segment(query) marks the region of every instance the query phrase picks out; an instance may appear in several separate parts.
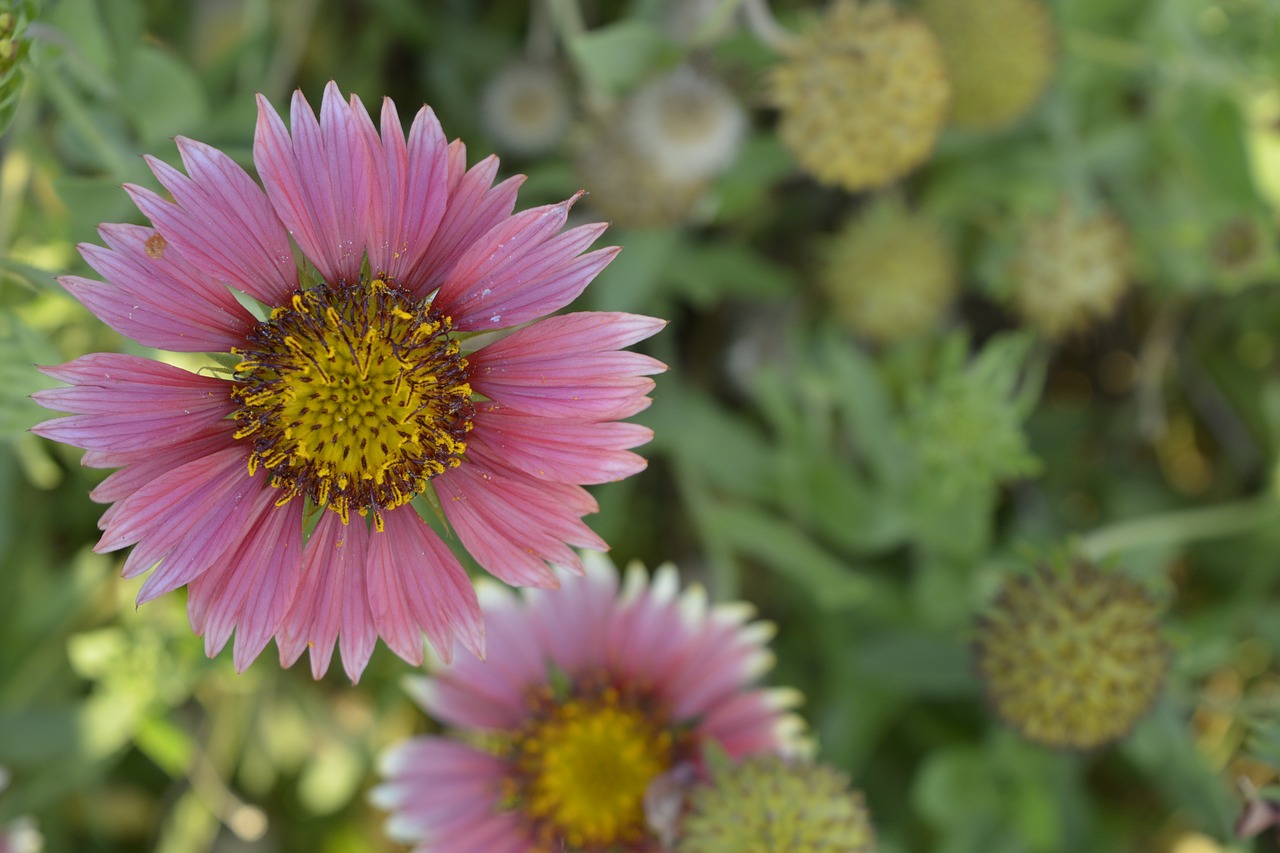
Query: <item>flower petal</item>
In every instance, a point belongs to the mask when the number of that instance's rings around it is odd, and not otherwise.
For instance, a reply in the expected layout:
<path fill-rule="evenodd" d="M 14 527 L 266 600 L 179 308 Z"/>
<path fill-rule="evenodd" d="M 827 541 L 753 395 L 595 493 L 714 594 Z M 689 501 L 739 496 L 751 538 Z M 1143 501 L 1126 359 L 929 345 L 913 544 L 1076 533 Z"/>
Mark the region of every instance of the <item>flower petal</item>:
<path fill-rule="evenodd" d="M 481 403 L 474 419 L 474 428 L 468 437 L 468 445 L 520 472 L 536 479 L 578 484 L 597 484 L 620 480 L 644 469 L 648 464 L 644 458 L 627 450 L 652 440 L 652 431 L 642 425 L 612 421 L 592 422 L 514 414 L 492 403 Z"/>
<path fill-rule="evenodd" d="M 379 633 L 393 651 L 411 664 L 419 665 L 423 658 L 422 635 L 424 631 L 440 658 L 448 662 L 452 658 L 453 636 L 455 632 L 466 648 L 479 658 L 484 655 L 484 628 L 475 591 L 466 573 L 453 555 L 410 505 L 383 512 L 384 531 L 371 535 L 366 567 L 371 611 Z"/>
<path fill-rule="evenodd" d="M 472 384 L 476 391 L 512 409 L 549 417 L 570 417 L 598 420 L 622 419 L 648 406 L 647 394 L 655 384 L 645 376 L 666 370 L 664 364 L 641 354 L 616 351 L 657 333 L 666 321 L 630 314 L 598 312 L 583 312 L 551 317 L 514 332 L 468 356 Z"/>
<path fill-rule="evenodd" d="M 254 158 L 268 195 L 277 214 L 324 279 L 331 283 L 358 280 L 363 255 L 373 181 L 368 142 L 353 111 L 332 81 L 326 87 L 318 120 L 300 90 L 294 93 L 291 108 L 292 138 L 272 106 L 262 96 L 258 96 L 259 114 L 254 146 Z"/>
<path fill-rule="evenodd" d="M 377 632 L 370 610 L 365 574 L 369 534 L 365 520 L 357 517 L 344 526 L 337 512 L 323 513 L 304 549 L 300 584 L 292 606 L 281 626 L 277 639 L 283 666 L 291 666 L 305 649 L 309 647 L 313 677 L 321 678 L 327 670 L 335 644 L 339 639 L 344 668 L 354 684 L 358 681 L 376 645 Z"/>

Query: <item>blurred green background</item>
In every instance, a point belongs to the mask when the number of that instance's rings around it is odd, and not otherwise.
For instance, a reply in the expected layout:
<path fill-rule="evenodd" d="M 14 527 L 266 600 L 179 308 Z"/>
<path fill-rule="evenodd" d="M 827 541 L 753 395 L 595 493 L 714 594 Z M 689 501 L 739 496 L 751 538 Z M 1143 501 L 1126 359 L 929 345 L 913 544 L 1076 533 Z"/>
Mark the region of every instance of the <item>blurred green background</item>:
<path fill-rule="evenodd" d="M 107 329 L 54 283 L 54 274 L 91 274 L 74 250 L 101 222 L 140 221 L 121 183 L 155 184 L 139 154 L 176 162 L 175 134 L 214 143 L 249 168 L 257 91 L 282 109 L 296 86 L 316 105 L 329 78 L 372 105 L 391 95 L 405 120 L 424 101 L 475 159 L 510 147 L 479 107 L 489 81 L 521 55 L 552 63 L 563 76 L 575 128 L 543 154 L 503 156 L 503 174 L 528 173 L 522 208 L 592 188 L 583 146 L 616 175 L 627 169 L 589 129 L 633 91 L 686 60 L 721 82 L 746 111 L 748 130 L 734 161 L 685 204 L 626 228 L 627 214 L 583 201 L 580 212 L 617 221 L 605 238 L 625 248 L 579 305 L 647 313 L 672 321 L 645 349 L 670 364 L 641 420 L 656 432 L 646 473 L 596 490 L 603 510 L 590 520 L 619 560 L 673 561 L 718 598 L 746 598 L 779 627 L 772 683 L 799 687 L 820 752 L 864 790 L 885 851 L 970 852 L 1277 850 L 1275 838 L 1233 839 L 1241 776 L 1265 790 L 1280 768 L 1280 502 L 1276 501 L 1280 423 L 1280 262 L 1280 5 L 1273 0 L 1052 0 L 1054 75 L 1028 115 L 995 132 L 943 129 L 929 160 L 888 192 L 931 217 L 954 255 L 958 291 L 925 333 L 873 342 L 842 325 L 823 280 L 836 236 L 876 195 L 824 187 L 803 174 L 778 138 L 765 80 L 779 53 L 734 11 L 764 4 L 683 0 L 488 1 L 47 0 L 10 4 L 20 26 L 0 67 L 0 506 L 0 763 L 13 777 L 0 798 L 0 823 L 34 816 L 50 851 L 391 851 L 367 795 L 383 747 L 432 726 L 400 691 L 405 664 L 381 647 L 356 688 L 336 668 L 316 684 L 303 664 L 282 672 L 271 651 L 238 676 L 227 652 L 209 662 L 187 624 L 182 592 L 135 609 L 138 581 L 119 579 L 120 554 L 92 554 L 100 509 L 86 495 L 105 473 L 80 467 L 77 453 L 25 431 L 47 416 L 27 395 L 48 383 L 31 368 L 95 351 L 145 352 Z M 1057 753 L 1023 742 L 988 713 L 969 658 L 971 626 L 1005 575 L 1073 553 L 1100 559 L 1142 582 L 1166 607 L 1174 664 L 1159 705 L 1122 743 L 1090 753 Z M 1075 197 L 1105 200 L 1133 241 L 1128 290 L 1115 314 L 1066 339 L 1049 339 L 1011 309 L 1009 272 L 1025 222 Z M 783 0 L 772 5 L 782 28 L 794 31 L 823 4 Z M 892 272 L 869 266 L 842 275 L 893 287 Z M 672 23 L 696 4 L 714 17 L 701 28 Z M 665 201 L 686 189 L 656 185 Z"/>

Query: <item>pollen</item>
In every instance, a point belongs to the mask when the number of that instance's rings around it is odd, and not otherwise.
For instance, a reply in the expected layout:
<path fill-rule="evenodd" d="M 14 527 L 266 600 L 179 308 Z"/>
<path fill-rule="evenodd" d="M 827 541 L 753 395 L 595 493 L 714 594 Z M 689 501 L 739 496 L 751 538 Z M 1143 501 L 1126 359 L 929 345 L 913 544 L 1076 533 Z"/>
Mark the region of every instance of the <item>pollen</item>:
<path fill-rule="evenodd" d="M 564 844 L 575 850 L 608 850 L 637 843 L 645 837 L 644 795 L 651 781 L 671 767 L 676 746 L 672 733 L 661 725 L 660 716 L 642 703 L 629 700 L 614 689 L 607 688 L 597 694 L 549 705 L 547 712 L 537 714 L 513 742 L 518 776 L 513 785 L 522 811 L 536 822 L 535 835 L 544 850 L 561 850 Z"/>
<path fill-rule="evenodd" d="M 430 302 L 418 302 L 389 279 L 362 280 L 355 284 L 320 285 L 295 293 L 289 304 L 277 308 L 248 335 L 248 346 L 232 350 L 242 360 L 235 366 L 236 438 L 253 443 L 248 465 L 251 476 L 263 468 L 279 493 L 278 506 L 300 497 L 339 513 L 345 524 L 353 511 L 372 518 L 381 531 L 381 511 L 403 505 L 425 489 L 429 480 L 461 462 L 474 413 L 466 362 L 451 334 L 451 320 L 432 311 Z"/>

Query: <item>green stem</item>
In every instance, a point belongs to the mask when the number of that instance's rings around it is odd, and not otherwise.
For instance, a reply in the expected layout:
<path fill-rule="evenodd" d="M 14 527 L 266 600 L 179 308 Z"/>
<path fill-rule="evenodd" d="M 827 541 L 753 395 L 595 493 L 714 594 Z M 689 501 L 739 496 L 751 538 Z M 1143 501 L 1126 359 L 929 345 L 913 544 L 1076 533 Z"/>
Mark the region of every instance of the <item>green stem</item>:
<path fill-rule="evenodd" d="M 1076 549 L 1083 558 L 1095 561 L 1119 552 L 1157 545 L 1172 545 L 1248 532 L 1280 519 L 1280 505 L 1271 494 L 1261 498 L 1248 499 L 1204 508 L 1171 512 L 1123 522 L 1096 530 L 1076 541 Z"/>

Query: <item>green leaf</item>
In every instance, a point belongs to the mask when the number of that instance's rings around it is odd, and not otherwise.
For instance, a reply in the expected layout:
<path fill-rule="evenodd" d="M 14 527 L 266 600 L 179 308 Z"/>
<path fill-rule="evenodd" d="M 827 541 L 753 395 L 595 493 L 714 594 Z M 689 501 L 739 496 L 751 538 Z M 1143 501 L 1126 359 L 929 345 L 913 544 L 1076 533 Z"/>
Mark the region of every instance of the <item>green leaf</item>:
<path fill-rule="evenodd" d="M 199 126 L 208 113 L 208 102 L 200 79 L 188 65 L 162 49 L 149 45 L 142 45 L 137 49 L 122 85 L 121 105 L 135 127 L 143 147 L 149 147 L 176 135 L 190 133 Z"/>
<path fill-rule="evenodd" d="M 569 52 L 586 78 L 596 87 L 607 92 L 621 92 L 633 86 L 655 67 L 668 45 L 668 41 L 657 29 L 647 22 L 632 19 L 624 20 L 573 36 L 568 43 Z"/>

